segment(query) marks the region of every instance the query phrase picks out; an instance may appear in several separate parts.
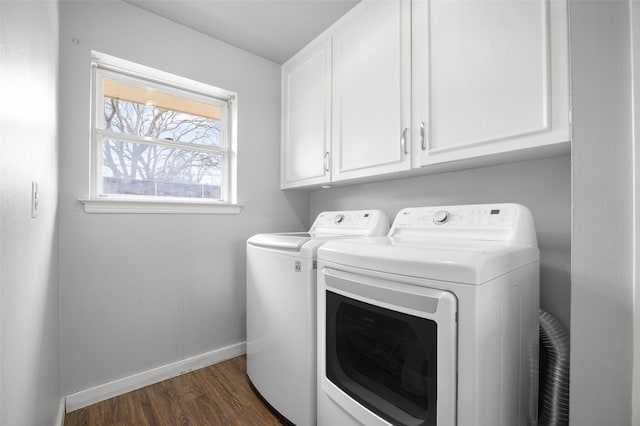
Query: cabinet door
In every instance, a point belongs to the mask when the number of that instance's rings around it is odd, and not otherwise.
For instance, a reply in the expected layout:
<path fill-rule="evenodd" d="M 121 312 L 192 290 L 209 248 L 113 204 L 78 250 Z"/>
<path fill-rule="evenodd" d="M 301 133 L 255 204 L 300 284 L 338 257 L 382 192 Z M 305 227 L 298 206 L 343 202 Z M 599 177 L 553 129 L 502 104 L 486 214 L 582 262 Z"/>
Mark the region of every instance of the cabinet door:
<path fill-rule="evenodd" d="M 410 136 L 409 132 L 410 106 L 410 3 L 398 0 L 385 0 L 359 3 L 342 21 L 334 33 L 333 44 L 333 142 L 332 177 L 334 181 L 368 176 L 410 169 Z"/>
<path fill-rule="evenodd" d="M 418 154 L 414 156 L 413 167 L 464 159 L 523 151 L 557 153 L 568 149 L 570 134 L 567 2 L 562 0 L 414 0 L 412 4 L 413 58 L 413 122 L 414 148 Z"/>
<path fill-rule="evenodd" d="M 302 51 L 282 66 L 282 132 L 281 155 L 281 188 L 287 188 L 324 183 L 330 181 L 329 154 L 331 131 L 331 42 L 328 40 L 321 44 L 312 46 Z"/>

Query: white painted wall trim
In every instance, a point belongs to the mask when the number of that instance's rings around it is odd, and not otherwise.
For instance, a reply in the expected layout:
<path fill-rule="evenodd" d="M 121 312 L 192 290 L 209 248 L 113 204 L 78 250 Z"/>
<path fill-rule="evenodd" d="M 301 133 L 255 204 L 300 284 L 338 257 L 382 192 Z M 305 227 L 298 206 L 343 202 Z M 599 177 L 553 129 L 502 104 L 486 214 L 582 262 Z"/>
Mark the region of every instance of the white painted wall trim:
<path fill-rule="evenodd" d="M 245 205 L 207 202 L 185 201 L 162 201 L 154 200 L 142 201 L 138 200 L 90 199 L 80 199 L 86 213 L 104 213 L 159 214 L 239 214 Z"/>
<path fill-rule="evenodd" d="M 178 376 L 185 373 L 212 365 L 246 353 L 246 342 L 242 342 L 202 354 L 152 369 L 71 394 L 66 397 L 66 412 L 68 413 L 101 401 L 153 384 Z"/>
<path fill-rule="evenodd" d="M 58 411 L 54 425 L 55 426 L 64 426 L 65 415 L 66 399 L 64 396 L 60 401 Z"/>

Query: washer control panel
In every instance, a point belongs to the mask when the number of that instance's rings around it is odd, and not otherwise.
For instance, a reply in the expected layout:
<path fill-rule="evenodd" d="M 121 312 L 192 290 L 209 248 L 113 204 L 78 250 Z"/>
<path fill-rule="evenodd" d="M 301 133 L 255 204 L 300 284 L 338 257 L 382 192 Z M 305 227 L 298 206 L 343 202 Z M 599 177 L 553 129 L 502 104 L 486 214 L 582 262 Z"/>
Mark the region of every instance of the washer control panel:
<path fill-rule="evenodd" d="M 335 227 L 339 228 L 344 227 L 367 227 L 369 223 L 373 220 L 373 216 L 371 212 L 343 212 L 339 213 L 331 212 L 327 212 L 323 213 L 320 213 L 316 219 L 313 226 L 316 227 L 320 226 L 325 227 Z"/>
<path fill-rule="evenodd" d="M 310 230 L 315 236 L 328 235 L 386 235 L 389 228 L 389 220 L 385 213 L 379 210 L 361 210 L 357 211 L 330 211 L 320 213 L 316 218 Z"/>

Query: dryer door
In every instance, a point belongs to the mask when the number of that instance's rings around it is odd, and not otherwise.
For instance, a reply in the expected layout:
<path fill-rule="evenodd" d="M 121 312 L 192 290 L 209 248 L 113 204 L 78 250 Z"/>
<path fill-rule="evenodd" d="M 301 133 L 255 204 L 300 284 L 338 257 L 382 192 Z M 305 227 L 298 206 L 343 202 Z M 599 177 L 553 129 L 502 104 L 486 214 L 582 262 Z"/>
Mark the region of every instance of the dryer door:
<path fill-rule="evenodd" d="M 366 410 L 391 424 L 413 426 L 435 426 L 455 423 L 456 320 L 457 300 L 451 292 L 377 279 L 326 268 L 322 271 L 325 285 L 325 380 L 332 385 L 326 387 L 330 396 L 337 393 L 346 394 L 333 399 L 361 422 L 368 424 L 370 416 L 360 417 L 357 412 Z"/>

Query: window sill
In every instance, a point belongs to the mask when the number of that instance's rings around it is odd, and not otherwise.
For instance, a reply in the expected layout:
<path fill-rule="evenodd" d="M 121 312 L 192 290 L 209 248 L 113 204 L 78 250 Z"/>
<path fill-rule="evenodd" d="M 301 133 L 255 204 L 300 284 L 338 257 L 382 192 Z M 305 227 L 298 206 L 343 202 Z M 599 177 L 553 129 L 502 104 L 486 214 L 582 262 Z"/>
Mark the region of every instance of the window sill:
<path fill-rule="evenodd" d="M 79 200 L 84 206 L 85 213 L 114 213 L 137 214 L 239 214 L 245 206 L 236 204 L 222 204 L 203 202 L 179 202 L 157 201 L 124 200 L 104 199 L 81 199 Z"/>

